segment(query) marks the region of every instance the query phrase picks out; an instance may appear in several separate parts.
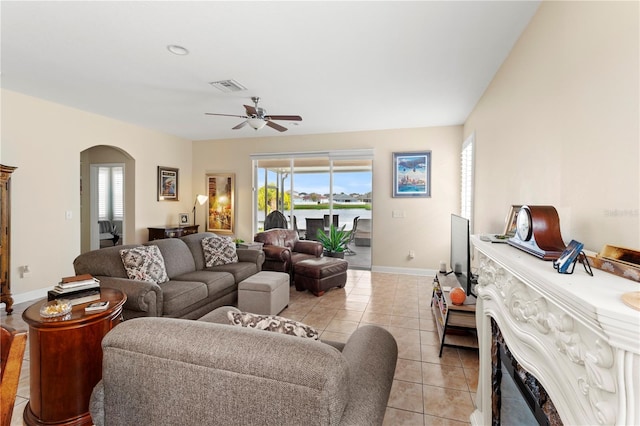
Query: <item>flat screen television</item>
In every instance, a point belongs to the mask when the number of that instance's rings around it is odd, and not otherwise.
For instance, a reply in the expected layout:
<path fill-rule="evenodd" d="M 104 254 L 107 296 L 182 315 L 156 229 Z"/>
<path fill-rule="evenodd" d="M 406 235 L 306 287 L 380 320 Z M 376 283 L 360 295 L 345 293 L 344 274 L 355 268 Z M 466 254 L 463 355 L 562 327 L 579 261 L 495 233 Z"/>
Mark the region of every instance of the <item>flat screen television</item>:
<path fill-rule="evenodd" d="M 474 293 L 475 278 L 471 272 L 470 241 L 470 231 L 469 220 L 463 217 L 453 214 L 451 216 L 451 243 L 450 262 L 451 270 L 455 275 L 458 281 L 468 296 L 476 296 Z"/>

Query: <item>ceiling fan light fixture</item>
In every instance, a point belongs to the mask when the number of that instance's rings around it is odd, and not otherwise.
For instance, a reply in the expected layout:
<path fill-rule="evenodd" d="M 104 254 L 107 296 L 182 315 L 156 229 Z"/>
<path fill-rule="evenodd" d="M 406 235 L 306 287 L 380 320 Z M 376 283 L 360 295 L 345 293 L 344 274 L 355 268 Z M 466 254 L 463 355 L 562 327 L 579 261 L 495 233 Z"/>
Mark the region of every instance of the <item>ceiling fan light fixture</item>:
<path fill-rule="evenodd" d="M 258 130 L 262 129 L 266 124 L 266 120 L 259 118 L 249 118 L 247 121 L 248 123 L 253 129 Z"/>

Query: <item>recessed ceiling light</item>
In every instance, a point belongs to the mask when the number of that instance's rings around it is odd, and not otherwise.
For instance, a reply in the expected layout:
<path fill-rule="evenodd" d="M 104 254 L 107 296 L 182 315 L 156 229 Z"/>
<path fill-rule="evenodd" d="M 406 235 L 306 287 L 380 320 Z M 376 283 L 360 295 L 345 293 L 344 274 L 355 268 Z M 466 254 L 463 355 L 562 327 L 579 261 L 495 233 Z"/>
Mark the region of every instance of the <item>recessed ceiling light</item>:
<path fill-rule="evenodd" d="M 181 46 L 177 45 L 168 45 L 167 48 L 170 52 L 176 55 L 182 55 L 180 56 L 188 55 L 189 51 L 185 48 Z"/>

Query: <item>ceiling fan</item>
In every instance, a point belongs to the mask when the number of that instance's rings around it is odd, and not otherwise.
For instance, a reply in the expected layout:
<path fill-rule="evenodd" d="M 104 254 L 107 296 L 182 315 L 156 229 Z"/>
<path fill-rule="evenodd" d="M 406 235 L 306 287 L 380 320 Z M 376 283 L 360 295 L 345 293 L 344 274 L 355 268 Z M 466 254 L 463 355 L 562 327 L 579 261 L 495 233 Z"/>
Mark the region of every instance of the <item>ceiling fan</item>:
<path fill-rule="evenodd" d="M 206 115 L 225 116 L 244 118 L 244 121 L 232 128 L 235 130 L 242 128 L 248 124 L 257 131 L 265 126 L 265 125 L 281 132 L 287 131 L 287 128 L 272 121 L 273 120 L 303 121 L 301 117 L 297 115 L 268 115 L 265 109 L 258 107 L 259 97 L 253 97 L 250 99 L 254 102 L 255 106 L 244 105 L 246 111 L 246 115 L 219 114 L 217 113 L 205 113 Z"/>

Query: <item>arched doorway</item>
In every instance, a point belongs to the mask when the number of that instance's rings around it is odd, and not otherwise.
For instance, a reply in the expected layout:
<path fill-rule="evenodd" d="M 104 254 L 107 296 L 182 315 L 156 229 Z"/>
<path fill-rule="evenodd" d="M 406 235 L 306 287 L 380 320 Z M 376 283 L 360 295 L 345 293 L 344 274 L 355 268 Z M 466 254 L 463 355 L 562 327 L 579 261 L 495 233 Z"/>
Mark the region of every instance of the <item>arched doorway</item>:
<path fill-rule="evenodd" d="M 135 160 L 125 151 L 117 147 L 102 145 L 97 145 L 80 152 L 80 164 L 81 182 L 80 187 L 81 221 L 81 253 L 100 248 L 100 238 L 99 219 L 109 220 L 116 227 L 119 238 L 110 240 L 112 244 L 126 244 L 135 236 Z M 99 213 L 98 204 L 100 191 L 105 191 L 105 187 L 99 188 L 99 175 L 103 180 L 105 170 L 109 171 L 109 177 L 111 172 L 119 170 L 121 174 L 121 203 L 118 207 L 117 220 L 113 220 L 113 210 L 111 206 L 105 214 L 104 205 L 100 207 L 104 210 Z"/>

